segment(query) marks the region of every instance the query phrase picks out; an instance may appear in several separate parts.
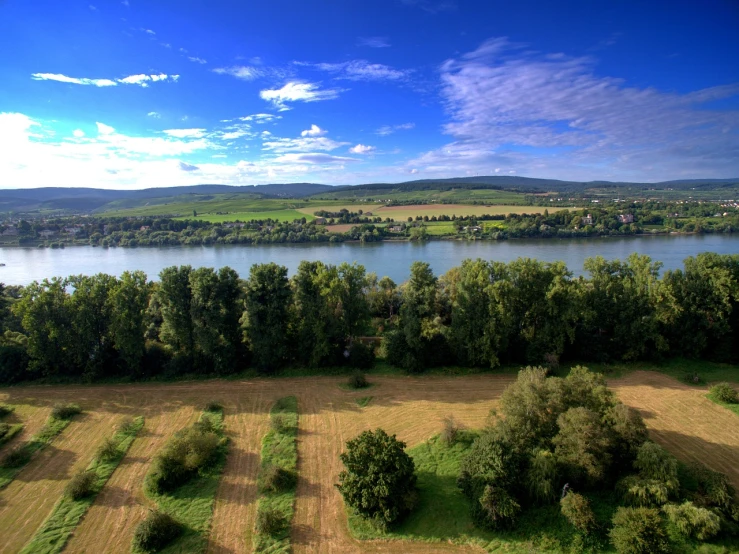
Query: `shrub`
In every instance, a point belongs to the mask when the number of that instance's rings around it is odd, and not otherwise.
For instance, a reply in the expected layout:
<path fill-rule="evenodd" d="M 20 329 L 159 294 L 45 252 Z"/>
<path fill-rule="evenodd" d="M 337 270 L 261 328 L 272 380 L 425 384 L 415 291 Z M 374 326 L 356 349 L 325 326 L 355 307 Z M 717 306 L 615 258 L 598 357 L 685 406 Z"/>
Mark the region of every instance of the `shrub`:
<path fill-rule="evenodd" d="M 596 520 L 593 512 L 587 499 L 581 495 L 569 491 L 560 501 L 562 515 L 577 529 L 584 534 L 589 534 L 596 528 Z"/>
<path fill-rule="evenodd" d="M 129 435 L 133 433 L 136 428 L 136 424 L 133 418 L 124 418 L 118 426 L 117 431 L 124 434 Z"/>
<path fill-rule="evenodd" d="M 459 425 L 451 414 L 443 419 L 443 427 L 441 435 L 441 439 L 448 445 L 453 445 L 456 441 L 458 437 L 460 429 L 460 425 Z"/>
<path fill-rule="evenodd" d="M 685 536 L 703 541 L 711 538 L 719 533 L 721 526 L 720 517 L 708 509 L 695 506 L 692 502 L 687 501 L 679 505 L 675 504 L 667 504 L 663 509 L 671 523 L 675 525 L 679 532 Z"/>
<path fill-rule="evenodd" d="M 679 487 L 678 470 L 678 464 L 676 458 L 660 446 L 650 441 L 646 441 L 638 450 L 634 468 L 638 470 L 641 477 L 647 480 L 652 480 L 664 484 L 669 495 L 677 491 Z"/>
<path fill-rule="evenodd" d="M 516 517 L 521 509 L 520 505 L 509 493 L 506 489 L 492 485 L 486 485 L 479 500 L 480 505 L 482 510 L 485 514 L 489 527 L 496 529 L 513 526 Z"/>
<path fill-rule="evenodd" d="M 349 378 L 347 386 L 352 389 L 359 389 L 368 388 L 369 384 L 364 373 L 361 371 L 357 370 L 353 371 Z"/>
<path fill-rule="evenodd" d="M 204 410 L 207 412 L 219 412 L 223 410 L 223 405 L 215 401 L 210 401 L 205 405 Z"/>
<path fill-rule="evenodd" d="M 158 511 L 152 511 L 136 528 L 133 540 L 133 544 L 134 548 L 146 553 L 155 552 L 159 551 L 169 544 L 182 533 L 182 526 L 169 515 Z"/>
<path fill-rule="evenodd" d="M 5 423 L 0 423 L 0 439 L 2 439 L 8 433 L 10 429 L 10 425 Z"/>
<path fill-rule="evenodd" d="M 81 471 L 74 476 L 68 483 L 65 489 L 64 494 L 73 500 L 79 500 L 88 496 L 93 492 L 97 477 L 94 471 Z"/>
<path fill-rule="evenodd" d="M 614 466 L 619 467 L 629 467 L 635 459 L 639 448 L 648 438 L 647 427 L 638 411 L 623 404 L 619 403 L 608 410 L 605 415 L 605 419 L 610 427 L 615 439 L 615 444 L 613 449 L 614 457 Z"/>
<path fill-rule="evenodd" d="M 13 412 L 13 407 L 5 404 L 0 404 L 0 418 L 8 415 Z"/>
<path fill-rule="evenodd" d="M 559 482 L 559 470 L 557 461 L 551 451 L 539 449 L 534 452 L 530 460 L 530 464 L 526 476 L 526 483 L 529 494 L 532 498 L 540 501 L 549 502 L 553 500 L 556 496 Z"/>
<path fill-rule="evenodd" d="M 659 506 L 668 502 L 670 494 L 670 489 L 661 481 L 653 479 L 646 479 L 636 475 L 631 475 L 620 480 L 617 484 L 617 491 L 623 495 L 625 502 L 637 506 Z"/>
<path fill-rule="evenodd" d="M 216 424 L 213 418 L 207 414 L 203 414 L 199 420 L 195 423 L 193 425 L 194 428 L 202 433 L 214 433 L 216 430 Z"/>
<path fill-rule="evenodd" d="M 118 444 L 114 440 L 110 438 L 106 438 L 100 446 L 97 451 L 96 455 L 97 459 L 103 461 L 107 461 L 115 459 L 119 454 Z"/>
<path fill-rule="evenodd" d="M 584 407 L 576 407 L 568 410 L 559 416 L 557 420 L 559 431 L 552 441 L 555 446 L 555 454 L 559 462 L 565 466 L 569 478 L 577 481 L 583 479 L 591 483 L 602 481 L 606 477 L 611 457 L 612 440 L 608 431 L 601 422 L 600 416 L 595 412 Z"/>
<path fill-rule="evenodd" d="M 347 451 L 339 455 L 346 469 L 340 472 L 338 488 L 347 504 L 363 518 L 373 520 L 381 527 L 386 527 L 398 521 L 413 509 L 416 496 L 416 483 L 415 466 L 413 460 L 404 450 L 406 445 L 381 429 L 374 431 L 366 431 L 346 443 Z"/>
<path fill-rule="evenodd" d="M 284 434 L 290 430 L 291 426 L 289 420 L 285 415 L 277 413 L 271 416 L 270 422 L 271 428 L 277 433 Z"/>
<path fill-rule="evenodd" d="M 183 484 L 191 478 L 200 470 L 206 467 L 215 457 L 220 440 L 213 432 L 203 432 L 194 426 L 177 433 L 170 440 L 159 455 L 155 459 L 152 469 L 146 478 L 146 487 L 152 492 L 159 494 L 171 491 Z"/>
<path fill-rule="evenodd" d="M 739 402 L 739 396 L 736 390 L 732 386 L 724 382 L 715 385 L 711 387 L 710 392 L 713 397 L 721 402 L 733 404 Z"/>
<path fill-rule="evenodd" d="M 27 443 L 23 443 L 10 450 L 6 456 L 2 459 L 2 467 L 7 468 L 17 468 L 26 464 L 30 459 L 32 454 L 28 447 Z"/>
<path fill-rule="evenodd" d="M 51 417 L 55 419 L 69 419 L 78 414 L 82 411 L 80 405 L 73 403 L 57 403 L 52 407 Z"/>
<path fill-rule="evenodd" d="M 726 475 L 712 470 L 701 464 L 692 464 L 688 469 L 690 476 L 696 483 L 696 503 L 700 504 L 707 507 L 717 507 L 729 513 L 734 505 L 735 490 L 729 481 Z"/>
<path fill-rule="evenodd" d="M 658 510 L 651 508 L 628 508 L 620 507 L 612 519 L 613 527 L 610 532 L 610 539 L 619 554 L 653 554 L 668 553 L 670 549 L 664 524 Z"/>
<path fill-rule="evenodd" d="M 269 465 L 264 469 L 261 487 L 263 492 L 279 493 L 293 489 L 296 484 L 297 478 L 294 472 L 285 469 L 276 465 Z"/>
<path fill-rule="evenodd" d="M 278 510 L 273 508 L 260 508 L 257 513 L 256 528 L 258 533 L 273 536 L 278 534 L 286 528 L 288 524 L 286 517 Z"/>

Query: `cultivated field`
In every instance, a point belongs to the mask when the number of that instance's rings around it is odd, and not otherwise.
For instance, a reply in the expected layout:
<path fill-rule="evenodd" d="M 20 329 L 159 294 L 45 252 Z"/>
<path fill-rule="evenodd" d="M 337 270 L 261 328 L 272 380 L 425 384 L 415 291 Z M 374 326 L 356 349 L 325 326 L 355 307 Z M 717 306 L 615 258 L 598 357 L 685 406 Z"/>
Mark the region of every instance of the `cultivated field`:
<path fill-rule="evenodd" d="M 98 445 L 124 416 L 143 415 L 146 419 L 145 427 L 75 532 L 65 551 L 77 553 L 128 552 L 135 525 L 143 518 L 150 503 L 142 493 L 143 479 L 153 456 L 172 433 L 194 421 L 205 403 L 214 399 L 225 406 L 225 428 L 232 441 L 225 470 L 216 499 L 209 552 L 223 554 L 250 552 L 257 496 L 256 483 L 262 437 L 269 427 L 269 409 L 276 399 L 289 395 L 297 396 L 300 418 L 298 441 L 299 475 L 292 539 L 294 552 L 476 552 L 475 548 L 442 543 L 358 542 L 349 535 L 342 498 L 333 485 L 342 466 L 338 457 L 346 441 L 366 429 L 382 427 L 414 447 L 440 431 L 442 418 L 451 414 L 466 427 L 481 427 L 512 375 L 481 375 L 460 377 L 369 377 L 375 386 L 355 393 L 339 386 L 345 379 L 327 377 L 105 386 L 23 387 L 0 390 L 0 401 L 18 405 L 17 418 L 28 423 L 27 435 L 47 417 L 50 405 L 57 401 L 77 401 L 86 410 L 54 442 L 36 457 L 0 495 L 1 553 L 17 552 L 43 523 L 70 477 L 90 461 Z M 641 411 L 653 438 L 684 460 L 699 460 L 727 475 L 739 487 L 739 427 L 735 414 L 705 399 L 705 389 L 691 388 L 667 376 L 649 372 L 635 372 L 611 382 L 621 400 Z M 370 400 L 361 408 L 357 399 L 370 396 Z"/>
<path fill-rule="evenodd" d="M 531 214 L 544 212 L 545 207 L 529 206 L 485 205 L 443 204 L 418 204 L 420 205 L 390 206 L 378 208 L 372 211 L 374 216 L 389 217 L 398 222 L 406 221 L 408 217 L 426 216 L 430 217 L 443 215 L 470 216 L 479 216 L 485 214 L 493 215 L 513 213 L 517 214 L 526 213 Z"/>

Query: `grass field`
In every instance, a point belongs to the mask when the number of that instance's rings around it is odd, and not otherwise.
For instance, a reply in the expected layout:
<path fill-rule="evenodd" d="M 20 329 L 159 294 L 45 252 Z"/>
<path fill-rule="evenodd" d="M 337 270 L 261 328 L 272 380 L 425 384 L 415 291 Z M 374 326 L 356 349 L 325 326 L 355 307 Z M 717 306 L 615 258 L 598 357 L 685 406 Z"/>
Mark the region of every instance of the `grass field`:
<path fill-rule="evenodd" d="M 198 216 L 179 217 L 175 219 L 191 219 L 207 221 L 213 223 L 218 223 L 238 221 L 261 220 L 269 219 L 290 222 L 305 217 L 307 221 L 312 221 L 316 217 L 294 209 L 280 209 L 278 210 L 258 211 L 252 212 L 248 211 L 236 212 L 230 212 L 226 214 L 206 213 L 198 212 Z"/>
<path fill-rule="evenodd" d="M 418 204 L 420 205 L 388 206 L 378 208 L 372 211 L 373 215 L 384 218 L 389 217 L 398 222 L 404 222 L 409 217 L 426 216 L 430 217 L 443 215 L 470 216 L 479 216 L 484 214 L 493 215 L 513 213 L 543 213 L 546 207 L 526 206 L 521 207 L 504 205 L 475 205 L 453 204 Z"/>
<path fill-rule="evenodd" d="M 77 553 L 128 553 L 134 528 L 154 504 L 143 494 L 142 483 L 152 458 L 174 432 L 195 421 L 205 402 L 216 400 L 224 406 L 224 426 L 230 441 L 225 468 L 217 488 L 207 552 L 221 554 L 251 552 L 258 493 L 256 483 L 263 437 L 269 429 L 269 410 L 276 400 L 290 394 L 296 396 L 301 413 L 298 436 L 299 476 L 291 538 L 293 552 L 401 552 L 481 552 L 481 547 L 471 541 L 463 515 L 443 526 L 445 536 L 432 536 L 435 526 L 419 513 L 407 522 L 406 535 L 437 542 L 386 540 L 360 541 L 351 535 L 341 495 L 333 486 L 342 467 L 339 457 L 346 441 L 364 430 L 381 427 L 405 441 L 423 468 L 448 466 L 447 475 L 454 474 L 452 461 L 424 444 L 441 431 L 443 418 L 451 414 L 468 429 L 481 428 L 504 388 L 516 377 L 512 373 L 410 377 L 372 374 L 371 402 L 363 402 L 368 392 L 342 389 L 346 377 L 310 377 L 95 386 L 23 386 L 0 390 L 0 400 L 17 406 L 13 416 L 26 425 L 23 436 L 37 432 L 49 413 L 49 406 L 58 401 L 76 401 L 85 409 L 53 443 L 35 457 L 0 495 L 1 553 L 18 552 L 42 526 L 71 476 L 86 466 L 98 446 L 123 416 L 144 415 L 146 425 L 75 531 L 65 551 Z M 693 387 L 662 373 L 622 369 L 609 381 L 620 399 L 642 412 L 652 438 L 686 461 L 698 460 L 727 475 L 739 487 L 739 428 L 737 415 L 706 398 L 707 386 Z M 510 535 L 485 537 L 485 548 L 517 552 L 543 551 L 538 539 Z M 706 372 L 706 381 L 723 380 L 736 367 L 717 368 Z M 448 475 L 438 493 L 440 499 L 455 492 Z M 667 371 L 682 375 L 693 367 L 678 368 L 677 364 Z M 426 468 L 421 479 L 437 479 Z"/>

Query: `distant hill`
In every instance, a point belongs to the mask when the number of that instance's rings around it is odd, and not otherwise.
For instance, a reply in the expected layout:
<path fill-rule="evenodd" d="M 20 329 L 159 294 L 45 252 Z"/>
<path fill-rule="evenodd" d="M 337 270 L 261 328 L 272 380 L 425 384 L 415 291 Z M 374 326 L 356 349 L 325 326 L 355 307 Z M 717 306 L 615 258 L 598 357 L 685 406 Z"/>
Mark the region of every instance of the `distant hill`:
<path fill-rule="evenodd" d="M 135 205 L 140 202 L 152 199 L 162 199 L 185 195 L 240 194 L 260 198 L 302 198 L 327 190 L 333 190 L 333 186 L 313 183 L 291 183 L 287 184 L 276 184 L 237 186 L 210 184 L 142 189 L 138 190 L 115 190 L 75 187 L 47 187 L 27 189 L 14 189 L 0 190 L 0 212 L 16 211 L 61 210 L 86 212 L 95 210 L 112 202 L 120 202 L 124 205 Z"/>

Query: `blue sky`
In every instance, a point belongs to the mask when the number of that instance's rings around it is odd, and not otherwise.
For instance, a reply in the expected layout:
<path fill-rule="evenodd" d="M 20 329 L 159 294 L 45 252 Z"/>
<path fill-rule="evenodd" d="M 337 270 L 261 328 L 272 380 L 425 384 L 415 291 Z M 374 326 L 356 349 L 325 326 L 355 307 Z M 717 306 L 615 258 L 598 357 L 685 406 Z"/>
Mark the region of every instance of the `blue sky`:
<path fill-rule="evenodd" d="M 559 179 L 651 181 L 739 176 L 739 5 L 735 0 L 607 1 L 324 0 L 217 1 L 95 0 L 84 1 L 0 0 L 0 188 L 59 186 L 138 188 L 206 183 L 249 184 L 303 181 L 347 184 L 475 175 L 513 175 Z"/>

